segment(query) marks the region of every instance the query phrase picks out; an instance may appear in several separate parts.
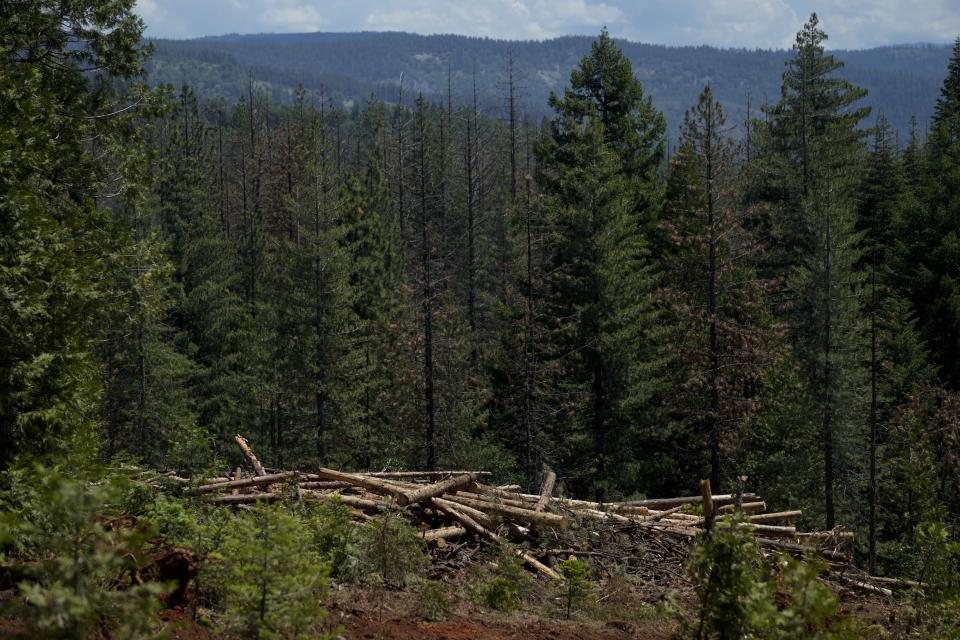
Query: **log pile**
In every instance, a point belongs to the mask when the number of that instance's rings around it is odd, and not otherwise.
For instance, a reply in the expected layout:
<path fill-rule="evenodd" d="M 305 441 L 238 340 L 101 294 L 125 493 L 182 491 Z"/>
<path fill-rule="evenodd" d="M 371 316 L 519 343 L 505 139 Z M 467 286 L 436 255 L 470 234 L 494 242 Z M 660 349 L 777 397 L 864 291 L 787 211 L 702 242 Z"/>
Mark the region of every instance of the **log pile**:
<path fill-rule="evenodd" d="M 825 558 L 836 581 L 861 590 L 885 595 L 894 584 L 859 573 L 852 567 L 852 533 L 844 530 L 800 532 L 795 524 L 802 514 L 799 510 L 769 512 L 760 495 L 744 493 L 712 495 L 708 480 L 701 484 L 701 495 L 612 502 L 577 500 L 554 495 L 556 475 L 547 471 L 539 494 L 523 494 L 518 486 L 496 486 L 489 484 L 490 472 L 463 470 L 350 473 L 323 468 L 307 472 L 265 469 L 243 436 L 234 439 L 250 465 L 249 473 L 237 468 L 233 473 L 198 484 L 170 473 L 155 476 L 186 486 L 186 493 L 208 503 L 249 508 L 244 505 L 287 498 L 306 501 L 338 501 L 347 506 L 358 520 L 367 520 L 383 509 L 399 508 L 420 527 L 422 539 L 433 548 L 443 549 L 456 539 L 472 539 L 511 549 L 527 566 L 543 577 L 561 579 L 551 565 L 556 558 L 577 555 L 602 557 L 606 554 L 585 544 L 554 548 L 565 530 L 616 532 L 658 550 L 656 556 L 683 557 L 691 541 L 721 521 L 740 515 L 742 528 L 748 529 L 764 552 Z"/>

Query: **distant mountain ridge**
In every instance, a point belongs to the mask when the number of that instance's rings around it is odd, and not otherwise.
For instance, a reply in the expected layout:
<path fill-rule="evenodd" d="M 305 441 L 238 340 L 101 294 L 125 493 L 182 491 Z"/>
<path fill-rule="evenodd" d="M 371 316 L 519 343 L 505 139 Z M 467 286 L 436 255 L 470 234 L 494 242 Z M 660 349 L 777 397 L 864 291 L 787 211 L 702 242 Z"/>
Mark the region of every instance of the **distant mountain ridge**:
<path fill-rule="evenodd" d="M 474 64 L 481 107 L 488 115 L 499 116 L 505 112 L 509 55 L 512 50 L 520 113 L 536 120 L 548 114 L 547 97 L 551 91 L 562 91 L 574 66 L 589 50 L 593 37 L 568 36 L 542 41 L 509 41 L 454 35 L 424 36 L 398 32 L 215 35 L 191 40 L 152 40 L 156 49 L 149 67 L 153 83 L 192 84 L 202 97 L 235 100 L 246 93 L 250 77 L 277 102 L 289 102 L 300 83 L 312 94 L 322 93 L 343 105 L 372 96 L 396 103 L 402 75 L 405 105 L 421 92 L 431 100 L 447 100 L 449 70 L 452 99 L 461 104 L 471 95 Z M 692 105 L 707 81 L 727 108 L 729 122 L 740 125 L 746 116 L 748 95 L 755 115 L 763 101 L 776 101 L 788 51 L 654 45 L 618 40 L 644 87 L 667 117 L 672 138 L 676 136 L 684 111 Z M 950 53 L 948 45 L 911 44 L 831 53 L 847 63 L 841 74 L 871 92 L 866 102 L 887 117 L 901 136 L 907 135 L 911 116 L 916 116 L 922 131 L 928 121 L 944 77 Z"/>

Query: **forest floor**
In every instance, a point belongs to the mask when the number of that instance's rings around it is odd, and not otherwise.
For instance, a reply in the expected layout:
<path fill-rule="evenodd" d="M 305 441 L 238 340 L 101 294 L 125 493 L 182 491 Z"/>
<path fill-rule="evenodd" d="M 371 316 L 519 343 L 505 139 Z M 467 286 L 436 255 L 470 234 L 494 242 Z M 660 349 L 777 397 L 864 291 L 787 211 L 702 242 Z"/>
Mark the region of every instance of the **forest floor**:
<path fill-rule="evenodd" d="M 493 611 L 461 597 L 452 597 L 450 614 L 442 621 L 426 621 L 417 612 L 417 594 L 415 590 L 387 590 L 364 587 L 346 587 L 332 590 L 326 605 L 330 613 L 318 633 L 338 631 L 335 637 L 347 640 L 551 640 L 575 639 L 584 640 L 670 640 L 678 629 L 677 617 L 658 607 L 641 607 L 646 613 L 638 615 L 638 609 L 609 607 L 590 616 L 579 615 L 575 620 L 565 620 L 556 609 L 541 599 L 539 604 L 511 613 Z M 864 637 L 883 638 L 895 622 L 898 609 L 895 604 L 880 598 L 842 591 L 843 610 L 861 619 L 876 633 Z M 182 608 L 166 609 L 161 613 L 171 640 L 214 640 L 220 636 L 208 626 L 194 621 L 193 602 Z M 676 609 L 693 612 L 696 608 L 692 593 L 675 593 Z M 14 620 L 0 618 L 0 637 L 15 637 L 21 626 Z"/>
<path fill-rule="evenodd" d="M 319 632 L 339 632 L 333 637 L 348 640 L 558 640 L 569 639 L 592 640 L 670 640 L 679 629 L 678 614 L 669 612 L 658 603 L 648 603 L 632 609 L 626 602 L 567 620 L 548 599 L 537 597 L 522 610 L 510 613 L 494 611 L 473 602 L 459 593 L 462 587 L 448 583 L 451 589 L 451 610 L 444 621 L 427 621 L 417 611 L 418 596 L 415 589 L 393 590 L 357 586 L 334 588 L 326 603 L 329 613 Z M 843 610 L 861 619 L 875 633 L 864 637 L 885 637 L 896 618 L 897 607 L 884 599 L 841 591 Z M 211 640 L 219 636 L 207 626 L 195 623 L 190 610 L 166 610 L 163 616 L 170 624 L 172 640 Z M 694 612 L 697 608 L 692 592 L 674 591 L 674 611 Z"/>

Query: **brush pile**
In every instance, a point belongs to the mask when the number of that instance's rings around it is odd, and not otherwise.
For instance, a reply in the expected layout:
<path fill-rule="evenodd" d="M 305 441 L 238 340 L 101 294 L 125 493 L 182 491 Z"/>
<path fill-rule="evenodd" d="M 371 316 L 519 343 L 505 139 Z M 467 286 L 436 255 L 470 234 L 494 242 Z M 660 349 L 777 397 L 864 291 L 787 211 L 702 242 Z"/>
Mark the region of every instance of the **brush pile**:
<path fill-rule="evenodd" d="M 764 501 L 755 493 L 712 495 L 709 481 L 701 481 L 701 495 L 613 502 L 595 502 L 554 496 L 555 473 L 547 472 L 539 494 L 524 494 L 517 485 L 490 486 L 488 472 L 460 470 L 349 473 L 323 468 L 309 472 L 265 469 L 243 436 L 234 437 L 250 466 L 248 471 L 238 467 L 229 477 L 213 478 L 199 484 L 171 473 L 163 474 L 167 479 L 184 484 L 186 493 L 213 504 L 236 507 L 287 498 L 309 501 L 338 501 L 347 506 L 358 520 L 366 520 L 384 509 L 400 509 L 420 527 L 422 540 L 440 551 L 456 539 L 472 539 L 511 549 L 533 570 L 547 578 L 559 580 L 561 576 L 551 568 L 555 558 L 580 555 L 602 558 L 610 554 L 589 541 L 610 538 L 610 533 L 644 547 L 644 556 L 679 564 L 692 540 L 721 520 L 742 513 L 741 526 L 749 530 L 764 552 L 819 557 L 827 561 L 831 579 L 852 588 L 881 595 L 890 595 L 889 587 L 910 587 L 909 583 L 863 575 L 851 565 L 852 532 L 842 530 L 802 532 L 794 524 L 803 514 L 798 510 L 768 512 Z M 587 531 L 593 536 L 563 536 L 572 524 L 574 530 Z M 566 541 L 567 548 L 554 548 Z"/>

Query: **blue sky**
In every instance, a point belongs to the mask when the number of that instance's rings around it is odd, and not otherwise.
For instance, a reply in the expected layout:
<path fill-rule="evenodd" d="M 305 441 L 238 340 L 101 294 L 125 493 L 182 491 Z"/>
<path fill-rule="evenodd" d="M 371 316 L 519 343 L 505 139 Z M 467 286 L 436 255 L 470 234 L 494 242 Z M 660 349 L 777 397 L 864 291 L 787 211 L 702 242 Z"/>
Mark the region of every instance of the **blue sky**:
<path fill-rule="evenodd" d="M 834 48 L 860 48 L 912 42 L 951 42 L 960 32 L 960 0 L 689 0 L 137 0 L 137 10 L 148 24 L 147 35 L 158 37 L 185 38 L 232 33 L 386 30 L 422 33 L 451 33 L 514 39 L 542 39 L 571 34 L 596 34 L 605 24 L 614 36 L 644 42 L 674 45 L 703 44 L 757 48 L 789 48 L 798 29 L 813 10 L 817 12 Z"/>

